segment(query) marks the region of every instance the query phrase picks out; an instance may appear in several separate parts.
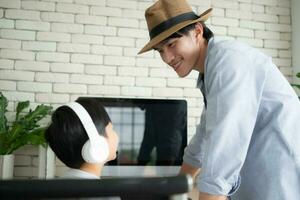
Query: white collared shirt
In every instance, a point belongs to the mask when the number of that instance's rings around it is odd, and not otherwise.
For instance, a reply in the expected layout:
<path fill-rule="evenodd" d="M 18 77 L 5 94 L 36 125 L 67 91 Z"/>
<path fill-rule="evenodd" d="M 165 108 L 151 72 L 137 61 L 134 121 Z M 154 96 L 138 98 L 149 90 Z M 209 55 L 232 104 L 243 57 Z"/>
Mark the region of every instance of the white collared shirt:
<path fill-rule="evenodd" d="M 70 168 L 65 172 L 61 178 L 74 179 L 99 179 L 101 178 L 99 177 L 94 174 L 92 174 L 88 172 L 78 169 Z M 120 200 L 120 197 L 94 197 L 90 198 L 77 198 L 75 199 L 82 200 Z M 102 180 L 98 180 L 100 181 Z M 73 200 L 72 198 L 71 200 Z"/>
<path fill-rule="evenodd" d="M 99 177 L 94 174 L 89 173 L 85 171 L 79 169 L 75 169 L 71 168 L 69 169 L 65 172 L 61 178 L 70 178 L 87 179 L 100 179 L 100 177 Z"/>

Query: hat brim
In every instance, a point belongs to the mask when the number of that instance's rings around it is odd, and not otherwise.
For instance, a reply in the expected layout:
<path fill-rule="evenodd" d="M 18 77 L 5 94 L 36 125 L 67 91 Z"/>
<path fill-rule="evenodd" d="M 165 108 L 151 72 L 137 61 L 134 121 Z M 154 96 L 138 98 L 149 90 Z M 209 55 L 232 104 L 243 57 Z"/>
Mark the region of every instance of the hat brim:
<path fill-rule="evenodd" d="M 174 33 L 188 25 L 201 21 L 205 21 L 211 16 L 212 12 L 212 8 L 211 8 L 202 13 L 198 19 L 194 20 L 190 20 L 184 21 L 178 24 L 163 32 L 158 35 L 148 42 L 138 53 L 139 54 L 146 52 L 152 49 L 153 49 L 154 46 L 158 44 L 162 41 L 164 40 Z"/>

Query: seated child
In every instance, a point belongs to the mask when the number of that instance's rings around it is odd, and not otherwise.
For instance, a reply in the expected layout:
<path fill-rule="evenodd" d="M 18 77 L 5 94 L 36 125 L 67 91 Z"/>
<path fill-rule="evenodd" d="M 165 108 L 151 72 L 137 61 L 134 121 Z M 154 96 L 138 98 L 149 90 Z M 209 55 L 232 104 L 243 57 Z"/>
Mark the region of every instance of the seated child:
<path fill-rule="evenodd" d="M 51 148 L 59 159 L 67 166 L 71 169 L 62 176 L 66 178 L 100 179 L 102 169 L 105 163 L 115 159 L 118 145 L 118 136 L 114 130 L 110 118 L 104 108 L 96 99 L 91 98 L 89 99 L 81 99 L 59 107 L 55 111 L 52 116 L 52 122 L 46 130 L 45 135 L 46 140 Z"/>

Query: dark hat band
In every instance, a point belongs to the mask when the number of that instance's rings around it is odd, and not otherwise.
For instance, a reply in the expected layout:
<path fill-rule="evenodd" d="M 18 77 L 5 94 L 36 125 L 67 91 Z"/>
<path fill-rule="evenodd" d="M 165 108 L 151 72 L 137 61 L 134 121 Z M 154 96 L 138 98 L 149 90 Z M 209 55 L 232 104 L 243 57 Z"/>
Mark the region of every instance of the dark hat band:
<path fill-rule="evenodd" d="M 194 20 L 200 17 L 193 12 L 189 12 L 171 18 L 159 24 L 152 29 L 149 34 L 151 39 L 152 39 L 161 33 L 170 28 L 184 21 L 190 20 Z"/>

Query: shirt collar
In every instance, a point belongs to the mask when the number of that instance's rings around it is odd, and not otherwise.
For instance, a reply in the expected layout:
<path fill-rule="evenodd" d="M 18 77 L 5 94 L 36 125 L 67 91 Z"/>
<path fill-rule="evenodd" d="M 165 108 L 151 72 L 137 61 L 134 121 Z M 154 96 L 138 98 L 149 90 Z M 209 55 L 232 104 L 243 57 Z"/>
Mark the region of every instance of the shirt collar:
<path fill-rule="evenodd" d="M 63 177 L 66 178 L 75 178 L 90 179 L 100 179 L 100 177 L 99 177 L 94 174 L 78 169 L 74 169 L 72 168 L 70 169 L 65 173 Z"/>
<path fill-rule="evenodd" d="M 210 38 L 209 42 L 208 40 L 207 52 L 204 64 L 204 72 L 208 71 L 206 69 L 208 58 L 208 52 L 211 47 L 212 43 L 213 43 L 214 37 Z M 200 89 L 203 87 L 204 81 L 204 74 L 199 73 L 199 75 L 197 81 L 197 88 L 201 88 Z"/>

